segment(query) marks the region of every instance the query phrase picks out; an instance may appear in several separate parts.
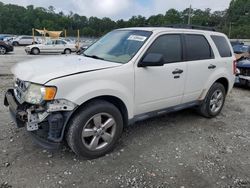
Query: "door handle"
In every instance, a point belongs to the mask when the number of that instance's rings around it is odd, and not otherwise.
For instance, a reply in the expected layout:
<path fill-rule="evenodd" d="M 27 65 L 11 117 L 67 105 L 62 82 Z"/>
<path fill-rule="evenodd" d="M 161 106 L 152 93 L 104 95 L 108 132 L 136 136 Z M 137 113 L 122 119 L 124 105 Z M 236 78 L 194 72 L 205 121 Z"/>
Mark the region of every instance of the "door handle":
<path fill-rule="evenodd" d="M 171 73 L 174 74 L 182 74 L 184 71 L 180 69 L 176 69 Z"/>
<path fill-rule="evenodd" d="M 215 69 L 216 67 L 216 65 L 210 64 L 208 67 L 208 69 Z"/>

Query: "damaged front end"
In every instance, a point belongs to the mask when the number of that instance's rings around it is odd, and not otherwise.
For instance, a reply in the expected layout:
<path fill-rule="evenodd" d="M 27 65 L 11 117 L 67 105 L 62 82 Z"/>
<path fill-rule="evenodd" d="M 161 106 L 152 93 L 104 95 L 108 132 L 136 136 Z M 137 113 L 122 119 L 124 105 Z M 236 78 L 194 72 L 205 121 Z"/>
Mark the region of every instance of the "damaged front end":
<path fill-rule="evenodd" d="M 237 62 L 237 72 L 236 83 L 240 83 L 240 85 L 245 85 L 250 87 L 250 60 L 249 58 L 245 58 L 240 60 Z"/>
<path fill-rule="evenodd" d="M 44 101 L 40 104 L 31 104 L 24 101 L 20 102 L 20 98 L 17 94 L 17 88 L 13 89 L 9 89 L 5 95 L 4 105 L 9 108 L 9 111 L 14 121 L 18 128 L 26 127 L 27 131 L 31 133 L 32 136 L 38 144 L 48 149 L 54 149 L 59 147 L 63 139 L 64 135 L 64 131 L 66 127 L 68 121 L 74 111 L 77 107 L 77 105 L 71 102 L 64 99 L 57 99 L 49 101 Z"/>

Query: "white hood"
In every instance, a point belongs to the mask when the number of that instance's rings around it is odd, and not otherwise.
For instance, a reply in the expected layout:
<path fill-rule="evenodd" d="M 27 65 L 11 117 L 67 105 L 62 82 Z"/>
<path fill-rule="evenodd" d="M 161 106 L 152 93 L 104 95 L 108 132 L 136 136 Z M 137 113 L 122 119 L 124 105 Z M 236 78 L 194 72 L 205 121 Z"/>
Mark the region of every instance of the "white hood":
<path fill-rule="evenodd" d="M 34 83 L 43 84 L 52 79 L 73 74 L 87 71 L 91 71 L 96 70 L 120 66 L 121 64 L 85 57 L 83 56 L 71 55 L 69 56 L 61 56 L 45 58 L 34 59 L 16 64 L 11 70 L 14 75 L 18 78 L 24 81 L 29 81 Z"/>

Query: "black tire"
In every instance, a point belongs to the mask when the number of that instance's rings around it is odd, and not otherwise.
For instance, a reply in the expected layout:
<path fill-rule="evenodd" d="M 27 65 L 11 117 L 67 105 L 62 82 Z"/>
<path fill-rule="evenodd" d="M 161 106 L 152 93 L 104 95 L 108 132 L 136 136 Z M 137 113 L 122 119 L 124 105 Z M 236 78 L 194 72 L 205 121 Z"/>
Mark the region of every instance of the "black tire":
<path fill-rule="evenodd" d="M 78 155 L 87 158 L 92 159 L 100 157 L 112 151 L 121 136 L 123 129 L 123 119 L 120 111 L 112 104 L 103 100 L 96 100 L 89 103 L 77 111 L 73 118 L 69 122 L 67 131 L 66 135 L 66 139 L 70 148 Z M 114 130 L 112 138 L 106 146 L 102 148 L 91 149 L 86 146 L 86 142 L 82 136 L 84 127 L 86 131 L 86 126 L 90 125 L 91 120 L 93 125 L 95 128 L 95 122 L 90 119 L 97 115 L 101 114 L 99 113 L 103 113 L 111 115 L 115 123 L 114 126 Z M 96 132 L 94 135 L 85 139 L 93 139 L 90 141 L 90 145 L 94 138 L 94 137 L 98 137 Z M 104 141 L 100 134 L 101 139 L 96 142 Z"/>
<path fill-rule="evenodd" d="M 0 46 L 0 55 L 5 55 L 7 53 L 7 49 L 3 46 Z"/>
<path fill-rule="evenodd" d="M 213 84 L 209 90 L 207 95 L 203 102 L 202 103 L 198 108 L 198 113 L 207 118 L 211 118 L 215 117 L 220 114 L 220 113 L 223 108 L 226 96 L 226 91 L 224 86 L 220 83 L 217 83 L 217 82 Z M 212 105 L 211 105 L 215 92 L 221 92 L 222 96 L 222 98 L 219 103 L 220 105 L 216 111 L 214 111 L 211 109 Z M 215 98 L 214 100 L 216 100 Z"/>
<path fill-rule="evenodd" d="M 64 52 L 64 54 L 71 54 L 71 49 L 65 49 Z"/>
<path fill-rule="evenodd" d="M 13 42 L 13 46 L 19 46 L 19 43 L 17 42 Z"/>
<path fill-rule="evenodd" d="M 31 54 L 35 55 L 39 55 L 40 54 L 40 50 L 37 48 L 32 48 L 31 50 Z"/>

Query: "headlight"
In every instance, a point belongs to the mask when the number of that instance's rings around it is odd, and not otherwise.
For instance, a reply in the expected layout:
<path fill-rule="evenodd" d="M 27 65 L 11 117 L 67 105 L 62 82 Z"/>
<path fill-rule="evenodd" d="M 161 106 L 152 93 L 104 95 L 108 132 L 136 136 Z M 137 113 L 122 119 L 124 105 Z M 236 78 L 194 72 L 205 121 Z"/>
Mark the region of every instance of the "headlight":
<path fill-rule="evenodd" d="M 48 101 L 53 100 L 56 94 L 57 89 L 55 88 L 57 87 L 51 87 L 43 86 L 36 84 L 31 84 L 28 89 L 25 96 L 25 101 L 32 104 L 39 104 L 43 101 Z"/>

